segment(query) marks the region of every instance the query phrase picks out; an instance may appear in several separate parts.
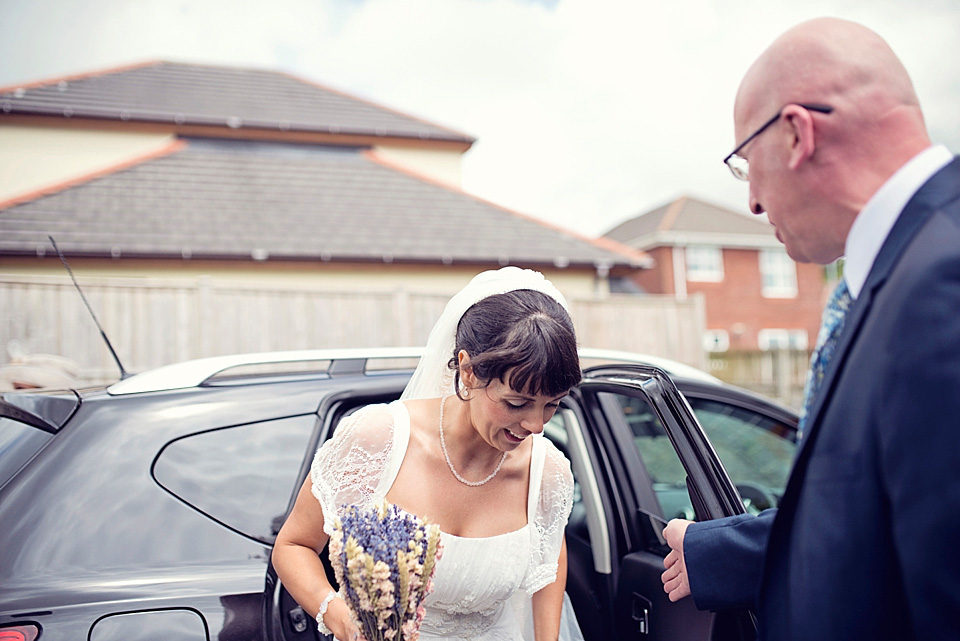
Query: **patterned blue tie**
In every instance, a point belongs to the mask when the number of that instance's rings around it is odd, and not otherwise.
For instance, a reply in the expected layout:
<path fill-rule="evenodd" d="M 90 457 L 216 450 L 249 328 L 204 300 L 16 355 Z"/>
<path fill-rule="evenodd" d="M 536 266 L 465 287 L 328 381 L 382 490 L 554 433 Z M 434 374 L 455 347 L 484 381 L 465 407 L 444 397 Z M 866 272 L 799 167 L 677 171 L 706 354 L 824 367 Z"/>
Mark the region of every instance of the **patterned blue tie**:
<path fill-rule="evenodd" d="M 829 299 L 823 312 L 821 326 L 818 333 L 816 345 L 812 355 L 804 390 L 803 408 L 800 416 L 798 428 L 798 442 L 802 435 L 807 423 L 809 412 L 823 379 L 826 369 L 835 349 L 837 341 L 842 331 L 845 319 L 851 305 L 852 299 L 844 279 L 841 279 Z"/>

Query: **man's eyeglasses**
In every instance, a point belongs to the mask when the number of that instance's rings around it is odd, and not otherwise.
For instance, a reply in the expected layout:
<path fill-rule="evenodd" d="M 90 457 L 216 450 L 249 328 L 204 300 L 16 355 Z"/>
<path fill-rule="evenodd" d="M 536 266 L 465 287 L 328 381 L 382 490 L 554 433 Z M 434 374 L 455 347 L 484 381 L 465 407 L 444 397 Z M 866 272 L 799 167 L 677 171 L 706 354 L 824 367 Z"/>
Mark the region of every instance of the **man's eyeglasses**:
<path fill-rule="evenodd" d="M 749 165 L 747 160 L 738 154 L 746 145 L 780 119 L 783 108 L 776 115 L 771 118 L 738 145 L 723 161 L 728 167 L 733 175 L 738 179 L 745 181 L 749 180 Z M 825 114 L 829 114 L 833 111 L 833 107 L 825 105 L 796 103 L 791 103 L 801 107 L 807 110 Z"/>

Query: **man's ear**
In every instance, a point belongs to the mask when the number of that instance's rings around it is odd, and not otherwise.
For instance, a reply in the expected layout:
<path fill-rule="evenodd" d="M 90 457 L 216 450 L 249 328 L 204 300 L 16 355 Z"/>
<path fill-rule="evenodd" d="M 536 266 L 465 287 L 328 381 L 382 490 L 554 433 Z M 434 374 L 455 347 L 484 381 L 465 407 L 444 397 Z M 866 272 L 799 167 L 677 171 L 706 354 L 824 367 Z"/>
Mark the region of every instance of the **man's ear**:
<path fill-rule="evenodd" d="M 813 155 L 816 147 L 814 124 L 813 118 L 809 111 L 797 105 L 787 105 L 782 112 L 782 116 L 786 122 L 790 137 L 789 141 L 790 145 L 788 167 L 792 170 L 796 170 Z"/>

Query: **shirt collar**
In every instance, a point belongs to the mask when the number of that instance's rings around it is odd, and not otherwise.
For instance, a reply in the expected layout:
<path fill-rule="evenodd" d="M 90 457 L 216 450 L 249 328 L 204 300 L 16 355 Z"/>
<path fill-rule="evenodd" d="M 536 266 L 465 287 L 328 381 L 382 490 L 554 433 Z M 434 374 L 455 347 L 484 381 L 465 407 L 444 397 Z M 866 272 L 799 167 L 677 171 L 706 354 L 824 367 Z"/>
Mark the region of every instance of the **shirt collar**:
<path fill-rule="evenodd" d="M 845 245 L 844 276 L 852 298 L 857 298 L 861 292 L 873 263 L 889 233 L 907 203 L 926 181 L 954 158 L 946 146 L 931 146 L 915 156 L 890 177 L 874 194 L 856 217 L 847 237 Z"/>

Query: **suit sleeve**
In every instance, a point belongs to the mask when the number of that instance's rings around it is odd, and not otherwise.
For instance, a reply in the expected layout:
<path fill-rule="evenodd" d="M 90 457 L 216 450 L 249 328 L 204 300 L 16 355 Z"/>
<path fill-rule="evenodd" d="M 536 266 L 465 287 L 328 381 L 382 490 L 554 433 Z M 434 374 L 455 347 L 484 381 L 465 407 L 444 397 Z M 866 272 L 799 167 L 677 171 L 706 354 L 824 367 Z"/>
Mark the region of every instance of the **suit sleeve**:
<path fill-rule="evenodd" d="M 685 532 L 683 550 L 692 596 L 699 610 L 717 610 L 737 608 L 756 608 L 768 540 L 777 509 L 764 510 L 760 515 L 740 515 L 691 524 Z"/>

